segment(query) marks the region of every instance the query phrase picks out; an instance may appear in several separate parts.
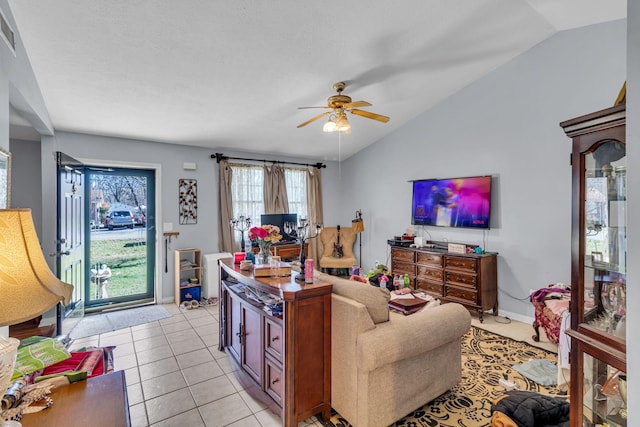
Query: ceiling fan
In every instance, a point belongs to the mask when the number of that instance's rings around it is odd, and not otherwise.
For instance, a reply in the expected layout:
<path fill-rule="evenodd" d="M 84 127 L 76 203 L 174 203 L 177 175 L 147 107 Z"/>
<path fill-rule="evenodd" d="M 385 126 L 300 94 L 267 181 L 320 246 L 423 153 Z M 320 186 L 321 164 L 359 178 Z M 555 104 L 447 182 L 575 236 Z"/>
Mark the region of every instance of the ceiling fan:
<path fill-rule="evenodd" d="M 337 95 L 330 96 L 327 100 L 327 107 L 299 107 L 299 109 L 321 108 L 330 109 L 328 111 L 316 116 L 297 126 L 298 129 L 324 117 L 329 116 L 328 120 L 323 127 L 323 132 L 333 132 L 350 133 L 351 127 L 346 115 L 346 112 L 385 123 L 389 121 L 389 117 L 358 109 L 357 107 L 367 107 L 373 105 L 365 101 L 358 101 L 352 102 L 351 97 L 341 94 L 346 85 L 343 81 L 333 84 L 333 88 L 337 91 Z"/>

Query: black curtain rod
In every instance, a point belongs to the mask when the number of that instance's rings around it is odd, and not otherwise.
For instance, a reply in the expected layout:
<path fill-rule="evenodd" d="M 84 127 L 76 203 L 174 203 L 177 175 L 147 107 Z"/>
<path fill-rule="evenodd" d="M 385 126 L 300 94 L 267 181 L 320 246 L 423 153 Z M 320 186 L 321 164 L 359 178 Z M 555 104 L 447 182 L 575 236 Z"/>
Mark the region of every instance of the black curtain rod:
<path fill-rule="evenodd" d="M 309 164 L 293 162 L 287 162 L 274 160 L 258 159 L 247 158 L 235 157 L 230 157 L 226 156 L 221 153 L 216 153 L 211 155 L 212 160 L 214 157 L 218 163 L 223 160 L 241 160 L 248 161 L 265 162 L 263 163 L 269 162 L 275 164 L 283 164 L 304 166 L 308 166 L 318 168 L 316 169 L 326 168 L 326 164 L 320 162 L 313 164 Z"/>

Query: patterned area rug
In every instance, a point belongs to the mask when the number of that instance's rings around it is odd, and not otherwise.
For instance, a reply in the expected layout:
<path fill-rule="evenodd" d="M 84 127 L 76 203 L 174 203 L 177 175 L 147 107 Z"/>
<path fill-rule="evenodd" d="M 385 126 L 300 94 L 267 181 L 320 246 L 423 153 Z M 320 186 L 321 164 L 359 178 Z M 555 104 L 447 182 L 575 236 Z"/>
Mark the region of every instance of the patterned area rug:
<path fill-rule="evenodd" d="M 512 366 L 534 359 L 544 359 L 556 364 L 557 354 L 533 346 L 525 342 L 515 340 L 472 326 L 470 331 L 462 339 L 462 380 L 456 387 L 396 422 L 395 426 L 458 427 L 479 427 L 490 426 L 491 406 L 494 400 L 503 394 L 504 390 L 498 383 L 506 372 L 510 380 L 515 382 L 519 390 L 529 390 L 551 395 L 560 393 L 556 386 L 544 387 L 530 380 L 512 368 Z M 346 427 L 351 424 L 335 412 L 327 426 Z"/>

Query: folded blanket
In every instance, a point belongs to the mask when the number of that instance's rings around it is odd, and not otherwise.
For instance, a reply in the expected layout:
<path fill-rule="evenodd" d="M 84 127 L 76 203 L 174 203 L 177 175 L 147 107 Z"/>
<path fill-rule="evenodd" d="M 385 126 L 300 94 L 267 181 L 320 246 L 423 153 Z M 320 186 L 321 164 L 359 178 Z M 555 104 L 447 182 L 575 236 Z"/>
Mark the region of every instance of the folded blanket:
<path fill-rule="evenodd" d="M 549 299 L 545 301 L 545 305 L 557 316 L 561 316 L 567 309 L 568 311 L 570 299 Z"/>

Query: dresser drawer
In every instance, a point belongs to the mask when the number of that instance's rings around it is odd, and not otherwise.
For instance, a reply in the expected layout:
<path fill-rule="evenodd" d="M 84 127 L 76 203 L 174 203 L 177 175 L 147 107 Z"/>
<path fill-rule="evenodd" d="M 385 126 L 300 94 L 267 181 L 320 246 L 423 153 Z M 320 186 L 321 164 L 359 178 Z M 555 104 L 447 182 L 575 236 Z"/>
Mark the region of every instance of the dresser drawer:
<path fill-rule="evenodd" d="M 417 252 L 417 264 L 431 265 L 433 266 L 442 267 L 443 261 L 443 256 L 440 254 L 431 253 L 427 253 Z"/>
<path fill-rule="evenodd" d="M 415 268 L 417 269 L 416 274 L 417 279 L 426 279 L 442 283 L 443 279 L 443 271 L 440 269 L 436 269 L 430 268 L 423 266 L 419 265 Z"/>
<path fill-rule="evenodd" d="M 265 361 L 265 384 L 264 389 L 274 400 L 278 405 L 282 406 L 283 382 L 282 367 L 278 364 L 268 358 Z"/>
<path fill-rule="evenodd" d="M 466 270 L 474 272 L 478 271 L 477 270 L 477 260 L 473 258 L 468 258 L 451 256 L 447 256 L 445 262 L 445 268 L 451 268 L 461 270 Z"/>
<path fill-rule="evenodd" d="M 445 289 L 446 294 L 445 296 L 449 298 L 453 301 L 458 301 L 462 303 L 466 303 L 464 302 L 475 304 L 477 303 L 477 293 L 470 289 L 465 289 L 457 288 L 446 286 Z"/>
<path fill-rule="evenodd" d="M 420 279 L 416 279 L 416 288 L 419 290 L 423 290 L 435 296 L 439 296 L 439 297 L 443 296 L 443 284 L 440 282 L 436 282 Z"/>
<path fill-rule="evenodd" d="M 283 345 L 283 331 L 282 326 L 269 318 L 265 318 L 265 348 L 266 352 L 273 356 L 277 361 L 282 361 Z"/>
<path fill-rule="evenodd" d="M 414 264 L 405 262 L 395 261 L 397 260 L 392 260 L 392 270 L 393 274 L 407 274 L 412 277 L 416 274 L 415 273 Z"/>
<path fill-rule="evenodd" d="M 392 262 L 397 260 L 398 261 L 403 261 L 409 263 L 414 263 L 415 261 L 415 253 L 414 251 L 404 250 L 392 248 L 391 254 Z"/>
<path fill-rule="evenodd" d="M 457 285 L 470 287 L 475 289 L 477 285 L 477 277 L 476 275 L 456 273 L 456 272 L 447 271 L 445 274 L 445 279 L 446 283 L 456 284 Z"/>

